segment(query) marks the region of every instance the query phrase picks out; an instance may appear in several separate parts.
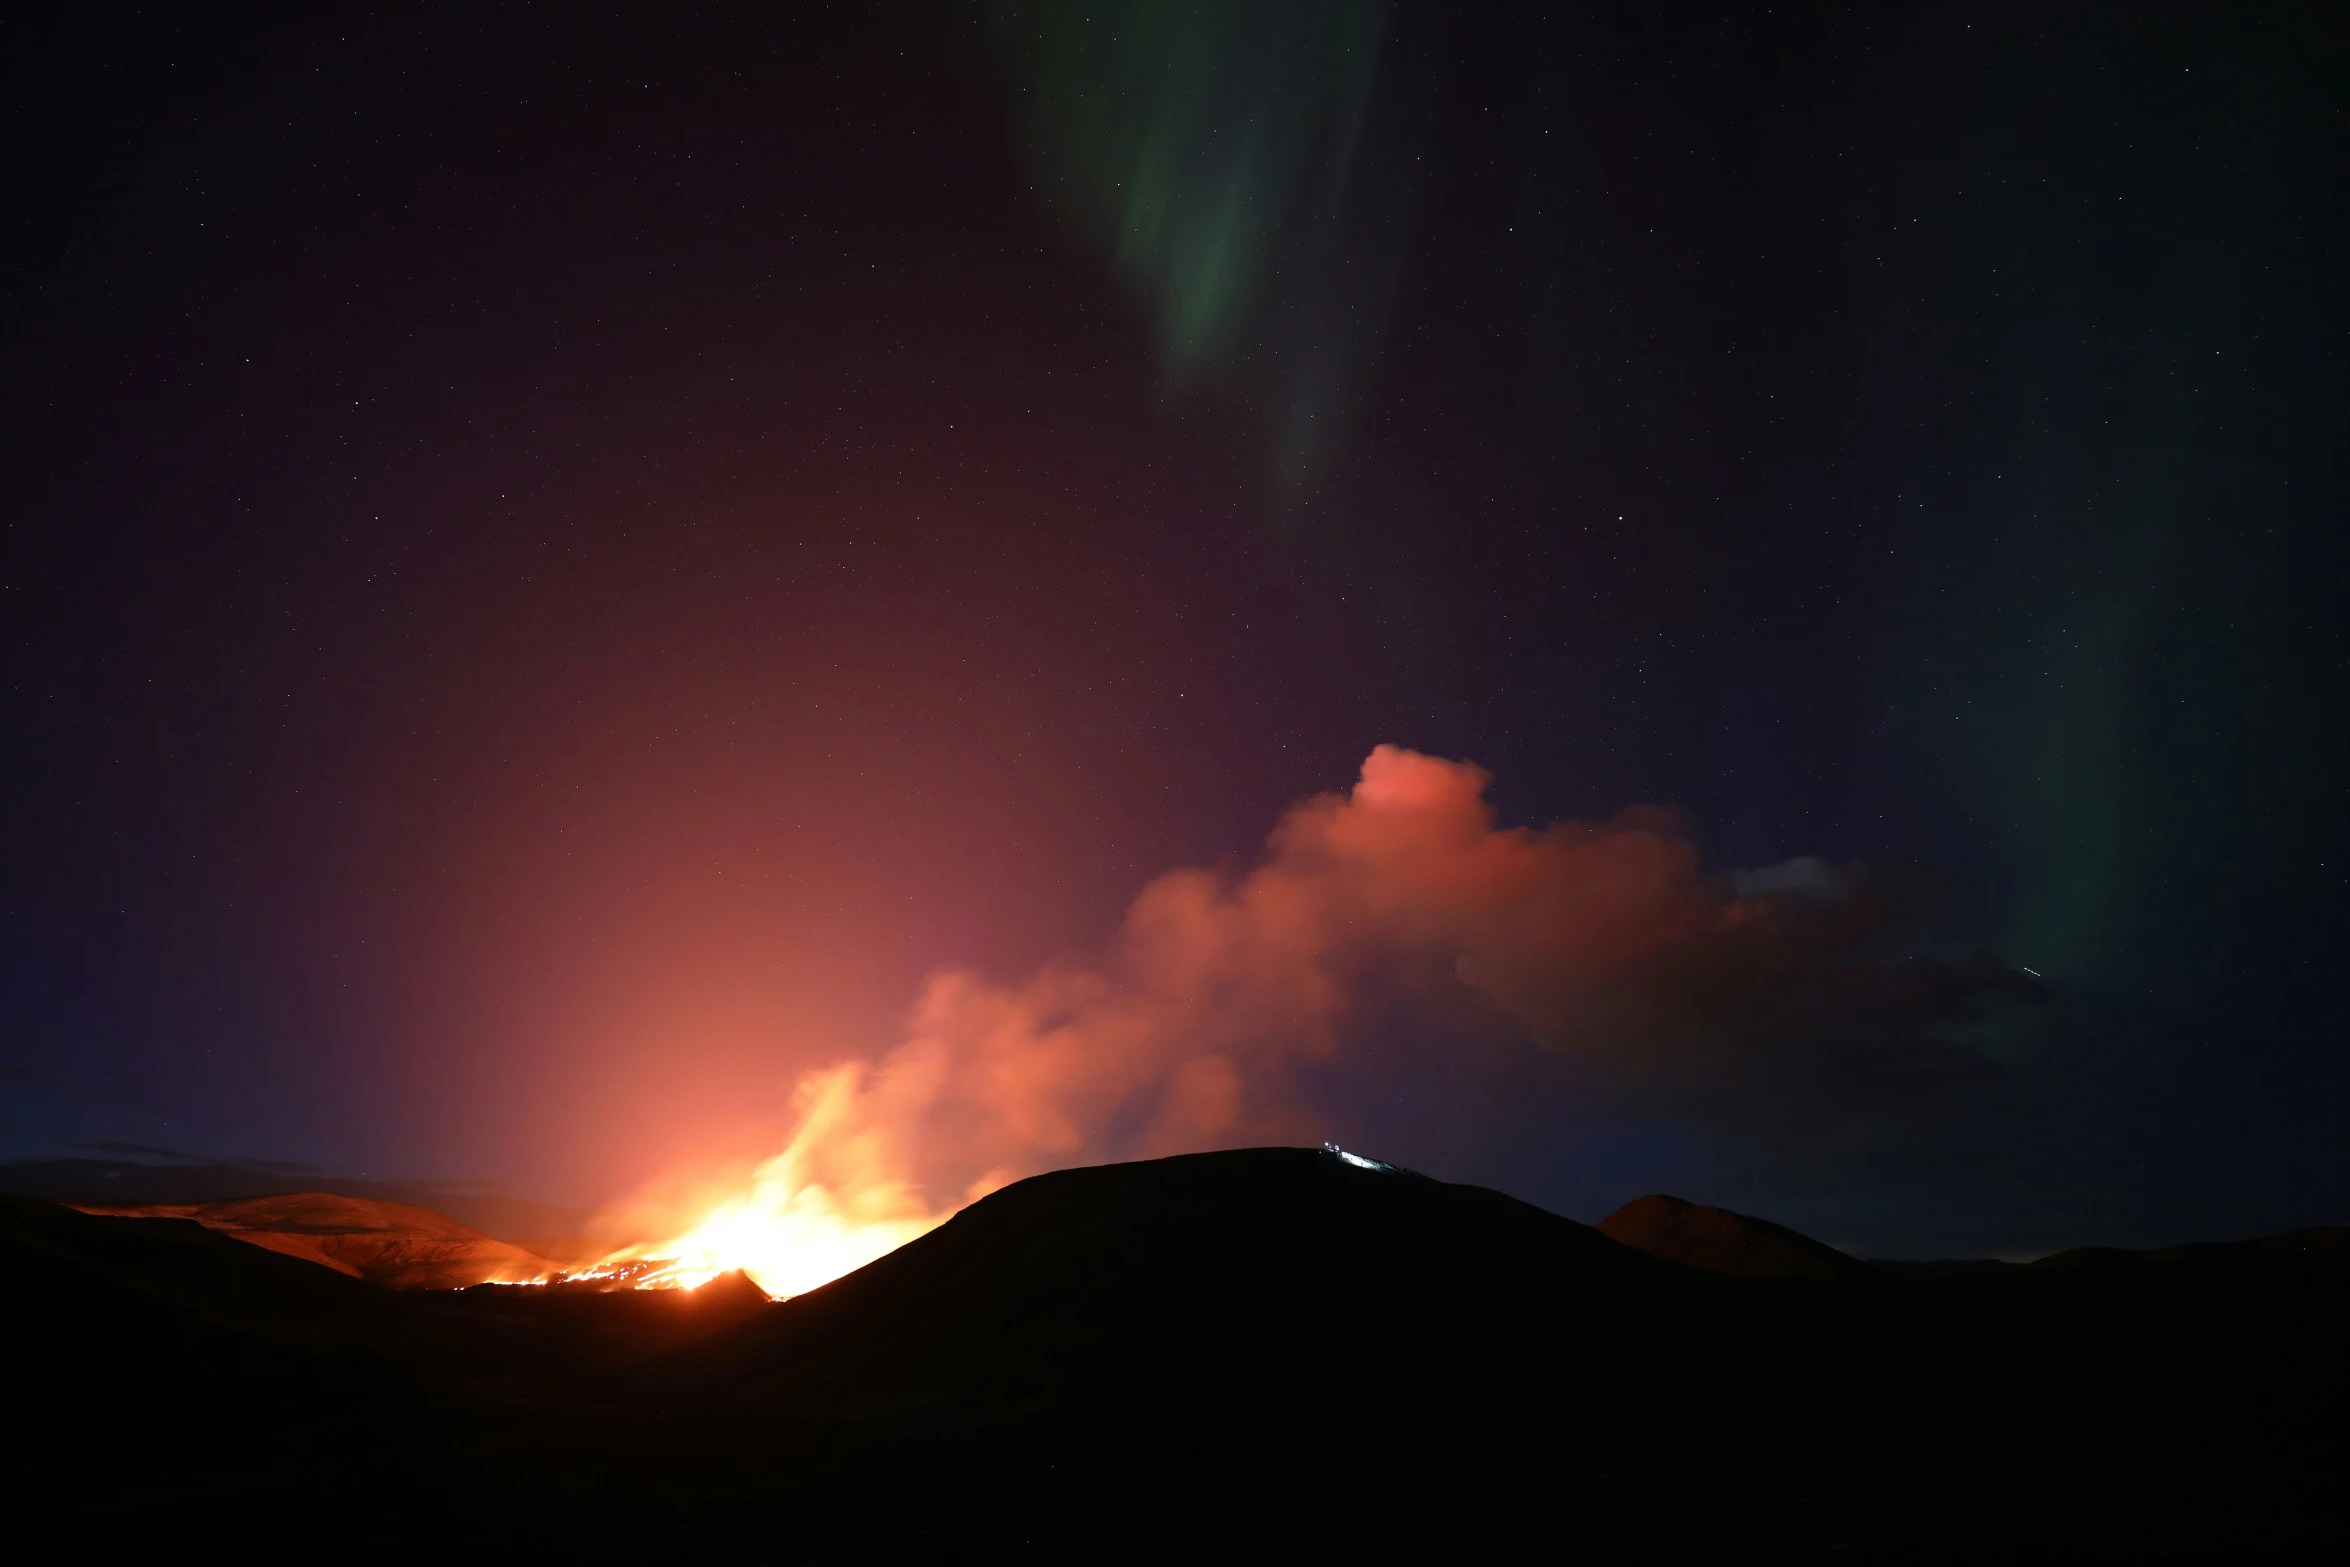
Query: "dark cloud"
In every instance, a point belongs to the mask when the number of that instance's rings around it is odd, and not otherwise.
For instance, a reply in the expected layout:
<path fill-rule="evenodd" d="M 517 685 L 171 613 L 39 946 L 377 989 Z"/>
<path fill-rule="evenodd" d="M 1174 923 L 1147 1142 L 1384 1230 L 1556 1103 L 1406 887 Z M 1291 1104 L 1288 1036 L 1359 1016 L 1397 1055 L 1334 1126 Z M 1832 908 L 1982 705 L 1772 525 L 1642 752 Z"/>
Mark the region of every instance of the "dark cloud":
<path fill-rule="evenodd" d="M 204 1163 L 207 1156 L 186 1151 L 138 1143 L 108 1139 L 101 1139 L 90 1142 L 68 1145 L 99 1153 L 116 1155 L 137 1160 L 158 1160 L 174 1163 Z"/>

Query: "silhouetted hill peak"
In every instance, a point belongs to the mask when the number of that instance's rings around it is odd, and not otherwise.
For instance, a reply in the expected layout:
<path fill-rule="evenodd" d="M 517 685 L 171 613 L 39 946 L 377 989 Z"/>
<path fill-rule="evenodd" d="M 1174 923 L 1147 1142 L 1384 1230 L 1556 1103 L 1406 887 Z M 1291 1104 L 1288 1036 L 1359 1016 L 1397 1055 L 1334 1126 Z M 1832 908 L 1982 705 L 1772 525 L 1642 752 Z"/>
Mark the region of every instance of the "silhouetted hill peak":
<path fill-rule="evenodd" d="M 904 1399 L 984 1406 L 1057 1388 L 1085 1398 L 1144 1384 L 1189 1402 L 1205 1387 L 1289 1388 L 1302 1400 L 1358 1379 L 1375 1363 L 1396 1401 L 1449 1397 L 1479 1376 L 1557 1378 L 1577 1345 L 1648 1331 L 1655 1307 L 1687 1296 L 1690 1282 L 1577 1223 L 1502 1194 L 1300 1148 L 1257 1148 L 1058 1171 L 1014 1183 L 867 1267 L 777 1307 L 711 1346 L 705 1385 L 725 1400 L 847 1393 L 866 1404 Z"/>
<path fill-rule="evenodd" d="M 1771 1221 L 1658 1193 L 1635 1200 L 1607 1215 L 1597 1226 L 1599 1232 L 1624 1245 L 1656 1257 L 1712 1272 L 1752 1278 L 1860 1279 L 1871 1275 L 1867 1265 L 1825 1244 Z"/>

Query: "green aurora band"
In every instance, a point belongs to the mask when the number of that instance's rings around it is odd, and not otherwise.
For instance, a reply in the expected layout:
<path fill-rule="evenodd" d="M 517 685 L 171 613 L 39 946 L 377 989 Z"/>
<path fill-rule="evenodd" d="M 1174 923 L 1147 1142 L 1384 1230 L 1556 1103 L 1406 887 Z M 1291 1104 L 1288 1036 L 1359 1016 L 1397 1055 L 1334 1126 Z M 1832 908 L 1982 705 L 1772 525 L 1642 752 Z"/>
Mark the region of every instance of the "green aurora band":
<path fill-rule="evenodd" d="M 1257 402 L 1275 434 L 1278 470 L 1292 485 L 1307 481 L 1339 432 L 1379 336 L 1403 258 L 1411 207 L 1410 115 L 1380 78 L 1388 9 L 1381 0 L 1307 0 L 1273 6 L 1238 0 L 1002 0 L 995 17 L 1040 195 L 1068 227 L 1101 250 L 1154 325 L 1166 389 L 1174 397 L 1219 385 Z"/>

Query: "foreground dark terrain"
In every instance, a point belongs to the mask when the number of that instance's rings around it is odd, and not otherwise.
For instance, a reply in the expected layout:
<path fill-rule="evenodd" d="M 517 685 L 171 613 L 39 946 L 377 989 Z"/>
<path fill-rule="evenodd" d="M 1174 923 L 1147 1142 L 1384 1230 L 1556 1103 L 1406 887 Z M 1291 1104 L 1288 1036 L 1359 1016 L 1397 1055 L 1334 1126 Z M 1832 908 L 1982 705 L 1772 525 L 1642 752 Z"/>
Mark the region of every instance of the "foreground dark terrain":
<path fill-rule="evenodd" d="M 1808 1554 L 1893 1562 L 2322 1554 L 2339 1529 L 2347 1280 L 2341 1230 L 2156 1254 L 2077 1252 L 2029 1267 L 1861 1265 L 1760 1220 L 1649 1198 L 1591 1229 L 1502 1196 L 1300 1150 L 1267 1149 L 1062 1172 L 1007 1187 L 921 1240 L 814 1294 L 771 1306 L 737 1278 L 689 1295 L 510 1288 L 396 1292 L 178 1220 L 92 1216 L 33 1199 L 0 1199 L 16 1520 L 84 1542 L 75 1555 L 222 1545 L 249 1554 L 702 1556 L 758 1561 L 1231 1559 L 1511 1553 L 1604 1561 Z"/>

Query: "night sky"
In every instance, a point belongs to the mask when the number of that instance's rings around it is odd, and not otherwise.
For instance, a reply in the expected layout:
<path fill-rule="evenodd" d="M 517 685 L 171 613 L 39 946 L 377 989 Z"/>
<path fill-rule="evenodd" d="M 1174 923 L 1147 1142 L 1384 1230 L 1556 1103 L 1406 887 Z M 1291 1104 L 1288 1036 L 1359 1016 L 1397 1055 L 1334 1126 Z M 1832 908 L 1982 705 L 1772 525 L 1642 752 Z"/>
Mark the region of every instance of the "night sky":
<path fill-rule="evenodd" d="M 1815 856 L 1871 892 L 1864 960 L 1995 996 L 1928 1021 L 1967 1062 L 1845 1113 L 1718 1051 L 1620 1075 L 1466 1004 L 1367 1003 L 1299 1103 L 1350 1147 L 1587 1218 L 1653 1189 L 1764 1213 L 1862 1251 L 1991 1253 L 2216 1238 L 2344 1217 L 2347 567 L 2346 31 L 2324 6 L 1495 7 L 1353 0 L 613 7 L 23 6 L 0 29 L 10 196 L 0 274 L 0 512 L 7 663 L 0 1158 L 149 1150 L 499 1188 L 589 1206 L 681 1165 L 756 1159 L 782 1135 L 799 1073 L 896 1045 L 927 975 L 948 966 L 1009 980 L 1103 945 L 1151 878 L 1185 865 L 1247 869 L 1295 802 L 1350 787 L 1377 744 L 1476 763 L 1507 826 L 1670 807 L 1720 876 Z M 1750 992 L 1807 1017 L 1803 965 Z"/>

